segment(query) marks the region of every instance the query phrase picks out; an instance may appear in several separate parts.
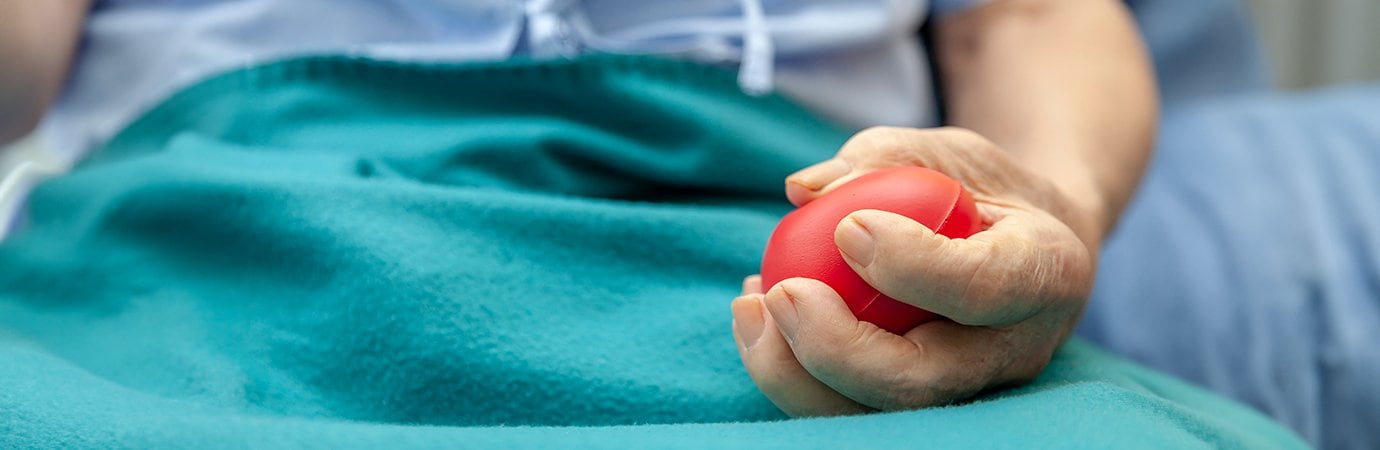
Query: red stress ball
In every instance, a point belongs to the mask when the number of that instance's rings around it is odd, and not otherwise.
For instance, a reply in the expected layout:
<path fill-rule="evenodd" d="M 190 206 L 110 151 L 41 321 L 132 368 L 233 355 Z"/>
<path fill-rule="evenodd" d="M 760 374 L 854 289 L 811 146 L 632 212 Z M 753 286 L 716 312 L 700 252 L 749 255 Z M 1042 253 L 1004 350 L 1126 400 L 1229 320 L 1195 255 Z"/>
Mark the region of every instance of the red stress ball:
<path fill-rule="evenodd" d="M 773 233 L 766 248 L 761 270 L 763 286 L 768 289 L 784 279 L 795 277 L 813 278 L 828 284 L 841 296 L 856 317 L 896 334 L 903 334 L 916 326 L 940 316 L 890 298 L 866 283 L 843 259 L 834 239 L 836 226 L 849 214 L 862 209 L 882 210 L 902 215 L 920 223 L 942 235 L 952 238 L 965 238 L 979 231 L 982 225 L 975 203 L 959 182 L 934 170 L 917 167 L 898 167 L 874 171 L 849 182 L 785 216 Z"/>

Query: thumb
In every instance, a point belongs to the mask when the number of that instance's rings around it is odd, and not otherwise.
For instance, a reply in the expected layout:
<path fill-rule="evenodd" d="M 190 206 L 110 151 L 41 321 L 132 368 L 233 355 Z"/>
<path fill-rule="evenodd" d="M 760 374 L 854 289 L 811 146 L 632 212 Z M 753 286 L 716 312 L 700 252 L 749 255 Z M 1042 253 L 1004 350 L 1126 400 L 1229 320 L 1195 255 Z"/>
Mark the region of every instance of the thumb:
<path fill-rule="evenodd" d="M 1041 271 L 1044 267 L 1028 265 L 1030 248 L 1036 244 L 1012 235 L 1019 226 L 1011 221 L 996 220 L 993 226 L 966 239 L 952 239 L 937 234 L 918 222 L 897 214 L 874 210 L 863 210 L 849 214 L 835 229 L 835 240 L 845 261 L 869 284 L 892 298 L 941 315 L 964 325 L 997 326 L 1018 322 L 1037 312 L 1039 305 L 1010 301 L 1022 293 L 1012 291 L 1041 286 L 1037 282 L 1044 274 L 1023 273 L 1028 270 Z"/>

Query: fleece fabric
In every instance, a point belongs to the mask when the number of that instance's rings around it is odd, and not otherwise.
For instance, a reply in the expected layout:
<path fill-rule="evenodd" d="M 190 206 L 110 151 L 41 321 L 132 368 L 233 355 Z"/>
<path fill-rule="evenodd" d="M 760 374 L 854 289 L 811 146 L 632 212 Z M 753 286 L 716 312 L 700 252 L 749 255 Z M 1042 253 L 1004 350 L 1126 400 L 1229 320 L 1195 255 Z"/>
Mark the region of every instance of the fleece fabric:
<path fill-rule="evenodd" d="M 1295 435 L 1247 408 L 1073 341 L 1035 383 L 951 407 L 843 418 L 788 420 L 757 391 L 741 367 L 732 341 L 728 305 L 742 276 L 756 271 L 767 235 L 788 206 L 781 194 L 784 175 L 832 154 L 848 135 L 780 97 L 739 94 L 732 74 L 708 67 L 652 59 L 599 56 L 569 61 L 420 65 L 335 57 L 297 59 L 233 72 L 191 87 L 144 116 L 71 174 L 39 187 L 32 198 L 31 223 L 0 250 L 0 448 L 86 447 L 113 448 L 479 446 L 912 448 L 917 446 L 1290 448 L 1304 445 Z"/>

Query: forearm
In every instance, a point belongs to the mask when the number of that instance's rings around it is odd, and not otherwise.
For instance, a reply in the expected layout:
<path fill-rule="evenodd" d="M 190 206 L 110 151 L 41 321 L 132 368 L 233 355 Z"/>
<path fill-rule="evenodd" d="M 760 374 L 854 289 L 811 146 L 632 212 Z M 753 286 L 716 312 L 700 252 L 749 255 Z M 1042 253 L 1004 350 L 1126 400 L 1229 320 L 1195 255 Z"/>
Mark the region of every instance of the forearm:
<path fill-rule="evenodd" d="M 1047 177 L 1081 210 L 1084 223 L 1071 225 L 1094 249 L 1113 225 L 1137 186 L 1150 154 L 1158 111 L 1153 71 L 1130 14 L 1118 0 L 996 0 L 991 4 L 937 23 L 936 40 L 949 124 L 976 130 L 1009 151 L 1028 168 Z"/>
<path fill-rule="evenodd" d="M 32 129 L 60 89 L 78 38 L 89 0 L 0 0 L 0 144 L 21 137 Z"/>

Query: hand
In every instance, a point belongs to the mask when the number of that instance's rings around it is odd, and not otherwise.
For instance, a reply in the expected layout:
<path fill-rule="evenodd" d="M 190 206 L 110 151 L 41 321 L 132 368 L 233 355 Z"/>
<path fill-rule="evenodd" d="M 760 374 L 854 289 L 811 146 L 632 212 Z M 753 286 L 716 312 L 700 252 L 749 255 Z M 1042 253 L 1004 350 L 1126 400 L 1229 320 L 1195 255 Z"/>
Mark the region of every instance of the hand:
<path fill-rule="evenodd" d="M 745 367 L 762 392 L 785 412 L 793 416 L 854 414 L 872 411 L 912 409 L 961 401 L 983 391 L 1028 382 L 1041 372 L 1060 343 L 1070 334 L 1091 291 L 1101 218 L 1078 208 L 1048 180 L 1023 168 L 1000 148 L 974 132 L 951 128 L 929 130 L 873 128 L 853 136 L 833 159 L 802 170 L 787 179 L 787 198 L 800 206 L 867 172 L 886 167 L 909 165 L 932 168 L 960 180 L 977 201 L 986 229 L 966 239 L 948 239 L 903 216 L 875 210 L 856 211 L 838 224 L 834 237 L 846 262 L 870 284 L 891 297 L 949 318 L 923 324 L 900 336 L 856 319 L 831 287 L 812 279 L 789 278 L 763 294 L 759 276 L 746 278 L 742 295 L 732 303 L 735 337 Z"/>

